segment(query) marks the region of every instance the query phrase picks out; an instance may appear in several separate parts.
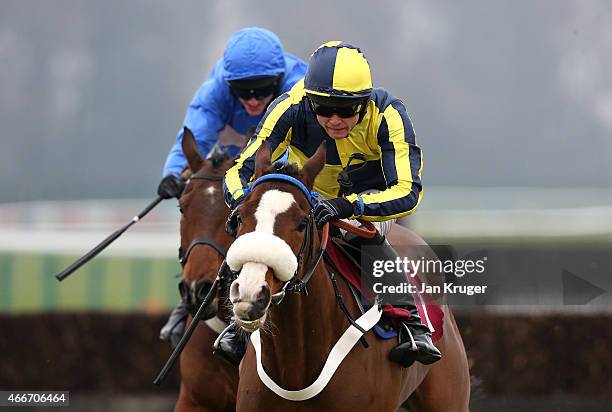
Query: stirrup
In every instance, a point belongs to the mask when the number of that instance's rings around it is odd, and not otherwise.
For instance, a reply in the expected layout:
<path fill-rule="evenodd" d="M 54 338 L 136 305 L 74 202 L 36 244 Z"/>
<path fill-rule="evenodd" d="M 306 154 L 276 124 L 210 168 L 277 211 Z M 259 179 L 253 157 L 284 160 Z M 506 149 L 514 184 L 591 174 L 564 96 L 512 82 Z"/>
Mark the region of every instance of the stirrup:
<path fill-rule="evenodd" d="M 409 341 L 405 334 L 404 329 L 400 328 L 398 337 L 400 342 L 397 346 L 393 348 L 389 354 L 390 360 L 404 367 L 410 367 L 415 361 L 427 365 L 431 364 L 441 359 L 442 355 L 435 346 L 428 331 L 418 335 L 421 346 L 417 345 L 417 339 L 415 339 L 414 334 L 408 325 L 402 323 L 408 334 Z M 404 338 L 402 343 L 402 334 Z"/>
<path fill-rule="evenodd" d="M 239 365 L 246 351 L 246 342 L 239 335 L 241 332 L 236 324 L 232 322 L 229 326 L 222 331 L 213 344 L 213 354 L 219 357 L 225 361 L 235 366 Z M 230 331 L 234 339 L 225 339 L 225 349 L 222 344 L 223 339 Z"/>
<path fill-rule="evenodd" d="M 235 324 L 236 323 L 232 322 L 218 335 L 213 344 L 213 348 L 215 351 L 219 350 L 219 345 L 221 340 L 230 330 Z"/>
<path fill-rule="evenodd" d="M 412 333 L 410 329 L 405 323 L 401 322 L 400 321 L 401 324 L 405 329 L 407 331 L 410 338 L 411 343 L 411 347 L 410 350 L 413 351 L 417 352 L 419 348 L 417 346 Z"/>

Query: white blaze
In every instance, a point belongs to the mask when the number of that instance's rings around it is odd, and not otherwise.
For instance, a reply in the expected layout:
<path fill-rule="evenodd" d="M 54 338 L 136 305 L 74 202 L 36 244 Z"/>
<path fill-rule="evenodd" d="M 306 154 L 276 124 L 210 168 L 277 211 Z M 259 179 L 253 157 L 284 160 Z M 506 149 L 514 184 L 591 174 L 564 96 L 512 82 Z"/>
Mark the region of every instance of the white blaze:
<path fill-rule="evenodd" d="M 264 193 L 260 200 L 259 204 L 255 213 L 257 224 L 255 230 L 257 232 L 264 232 L 273 234 L 275 219 L 276 221 L 276 216 L 288 210 L 295 201 L 293 195 L 287 192 L 283 192 L 278 190 L 271 190 Z"/>
<path fill-rule="evenodd" d="M 286 281 L 292 277 L 297 267 L 297 260 L 288 244 L 282 239 L 274 235 L 274 225 L 278 215 L 288 210 L 296 201 L 291 193 L 271 189 L 263 194 L 255 212 L 256 226 L 254 231 L 238 237 L 228 251 L 227 258 L 228 264 L 232 270 L 240 270 L 241 272 L 236 282 L 239 284 L 239 297 L 242 302 L 249 302 L 260 291 L 262 286 L 266 284 L 265 277 L 268 268 L 272 269 L 279 280 Z M 235 313 L 240 311 L 242 307 L 234 307 Z"/>
<path fill-rule="evenodd" d="M 265 284 L 265 277 L 268 267 L 264 264 L 253 262 L 246 262 L 243 266 L 237 281 L 240 286 L 240 294 L 241 299 L 251 301 L 255 299 L 252 299 L 253 293 L 258 292 L 263 284 Z"/>

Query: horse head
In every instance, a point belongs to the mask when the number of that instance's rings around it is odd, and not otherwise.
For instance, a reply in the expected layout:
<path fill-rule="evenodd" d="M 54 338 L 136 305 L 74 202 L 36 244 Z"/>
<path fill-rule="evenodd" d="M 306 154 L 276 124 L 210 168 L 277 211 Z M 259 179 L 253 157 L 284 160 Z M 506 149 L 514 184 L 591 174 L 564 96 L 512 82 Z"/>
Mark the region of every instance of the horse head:
<path fill-rule="evenodd" d="M 259 150 L 256 158 L 255 181 L 248 194 L 236 211 L 240 224 L 237 238 L 228 251 L 227 262 L 232 271 L 240 271 L 237 279 L 231 284 L 229 297 L 232 303 L 236 322 L 246 330 L 253 331 L 265 322 L 267 312 L 274 297 L 284 293 L 284 288 L 290 280 L 302 279 L 307 261 L 311 258 L 318 241 L 312 213 L 312 204 L 311 191 L 315 178 L 324 166 L 326 154 L 325 146 L 321 145 L 313 157 L 307 161 L 301 170 L 295 165 L 283 163 L 271 164 L 269 147 L 265 143 Z"/>
<path fill-rule="evenodd" d="M 181 212 L 180 233 L 181 239 L 180 258 L 183 269 L 183 279 L 180 285 L 181 296 L 186 302 L 190 312 L 194 313 L 210 289 L 232 239 L 224 230 L 224 224 L 229 214 L 229 209 L 225 206 L 222 185 L 222 179 L 225 172 L 233 163 L 233 159 L 217 147 L 206 160 L 201 158 L 193 133 L 185 127 L 182 143 L 182 148 L 192 174 L 179 201 L 179 207 Z M 216 315 L 219 308 L 224 307 L 216 300 L 208 309 L 203 318 L 210 318 Z"/>

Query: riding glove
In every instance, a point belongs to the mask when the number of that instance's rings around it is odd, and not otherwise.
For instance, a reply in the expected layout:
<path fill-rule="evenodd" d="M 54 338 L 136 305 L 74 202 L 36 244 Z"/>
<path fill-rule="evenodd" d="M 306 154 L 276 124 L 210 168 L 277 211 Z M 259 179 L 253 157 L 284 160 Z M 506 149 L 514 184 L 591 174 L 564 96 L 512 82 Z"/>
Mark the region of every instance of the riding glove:
<path fill-rule="evenodd" d="M 169 199 L 174 197 L 178 199 L 181 195 L 185 187 L 186 183 L 180 178 L 171 174 L 164 177 L 161 181 L 158 187 L 157 192 L 160 197 L 164 199 Z"/>
<path fill-rule="evenodd" d="M 232 237 L 236 239 L 239 226 L 241 222 L 241 219 L 237 207 L 231 211 L 225 224 L 225 231 Z"/>
<path fill-rule="evenodd" d="M 354 215 L 353 206 L 347 199 L 341 197 L 328 200 L 322 200 L 314 207 L 314 218 L 318 227 L 322 227 L 326 223 L 334 220 L 338 220 L 348 218 Z"/>

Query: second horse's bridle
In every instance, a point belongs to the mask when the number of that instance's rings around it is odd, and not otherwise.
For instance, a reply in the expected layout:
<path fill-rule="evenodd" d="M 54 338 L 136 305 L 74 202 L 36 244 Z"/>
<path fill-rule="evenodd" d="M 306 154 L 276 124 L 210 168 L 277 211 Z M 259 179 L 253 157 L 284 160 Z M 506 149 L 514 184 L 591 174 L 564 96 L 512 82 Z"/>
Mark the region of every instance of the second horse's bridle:
<path fill-rule="evenodd" d="M 198 281 L 189 284 L 182 279 L 179 285 L 179 291 L 181 299 L 186 306 L 192 317 L 200 306 L 204 298 L 210 289 L 212 282 Z M 206 245 L 211 247 L 221 256 L 225 259 L 227 252 L 225 248 L 209 237 L 200 236 L 193 239 L 187 248 L 184 252 L 179 247 L 179 264 L 184 268 L 193 249 L 197 246 L 202 245 Z M 197 180 L 222 181 L 223 175 L 217 175 L 200 173 L 196 173 L 190 176 L 189 180 Z"/>

